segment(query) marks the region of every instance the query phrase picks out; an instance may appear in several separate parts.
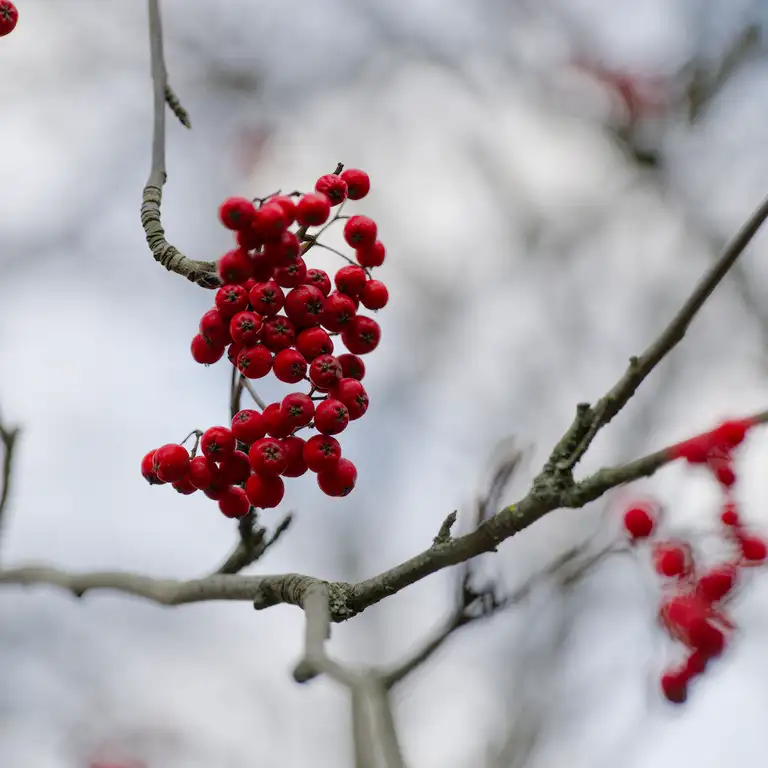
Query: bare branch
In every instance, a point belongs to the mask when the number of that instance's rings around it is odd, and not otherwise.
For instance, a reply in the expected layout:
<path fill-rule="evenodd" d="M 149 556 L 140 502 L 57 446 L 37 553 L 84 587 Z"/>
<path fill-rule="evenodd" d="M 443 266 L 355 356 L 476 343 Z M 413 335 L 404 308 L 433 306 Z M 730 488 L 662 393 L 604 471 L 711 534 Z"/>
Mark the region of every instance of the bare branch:
<path fill-rule="evenodd" d="M 165 101 L 171 110 L 177 118 L 186 128 L 191 129 L 191 122 L 188 114 L 182 105 L 178 97 L 170 86 L 166 81 L 165 88 Z"/>
<path fill-rule="evenodd" d="M 627 371 L 612 389 L 592 408 L 587 404 L 580 404 L 574 422 L 551 456 L 549 461 L 561 472 L 569 472 L 584 454 L 599 430 L 610 422 L 629 400 L 643 381 L 666 355 L 683 339 L 688 328 L 698 312 L 754 237 L 768 216 L 768 198 L 766 198 L 724 250 L 721 256 L 699 282 L 683 306 L 659 336 L 640 357 L 631 357 Z"/>
<path fill-rule="evenodd" d="M 163 187 L 167 179 L 165 157 L 165 111 L 167 95 L 172 93 L 168 86 L 164 55 L 159 0 L 149 0 L 149 30 L 154 102 L 152 156 L 151 171 L 143 192 L 143 202 L 141 208 L 141 219 L 148 244 L 156 261 L 168 270 L 183 276 L 205 288 L 214 288 L 220 285 L 215 262 L 195 261 L 188 258 L 166 240 L 160 213 Z"/>
<path fill-rule="evenodd" d="M 262 411 L 266 409 L 267 405 L 260 397 L 248 379 L 241 375 L 240 378 L 240 385 L 245 388 L 253 400 L 259 407 Z"/>
<path fill-rule="evenodd" d="M 214 573 L 223 574 L 235 574 L 259 560 L 290 526 L 293 518 L 292 513 L 288 513 L 278 525 L 270 538 L 266 537 L 267 529 L 256 524 L 256 514 L 251 511 L 239 521 L 238 528 L 240 538 L 236 547 L 219 569 Z"/>
<path fill-rule="evenodd" d="M 14 453 L 17 441 L 20 431 L 18 428 L 6 428 L 0 420 L 0 440 L 3 446 L 2 485 L 0 491 L 0 534 L 2 531 L 2 526 L 11 488 L 11 481 L 13 469 Z"/>

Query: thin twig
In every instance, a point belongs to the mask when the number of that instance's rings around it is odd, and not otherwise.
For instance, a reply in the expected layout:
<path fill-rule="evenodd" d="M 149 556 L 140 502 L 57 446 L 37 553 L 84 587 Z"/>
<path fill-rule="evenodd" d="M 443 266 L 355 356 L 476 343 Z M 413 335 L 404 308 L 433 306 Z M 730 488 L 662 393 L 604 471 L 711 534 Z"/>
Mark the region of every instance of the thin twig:
<path fill-rule="evenodd" d="M 253 400 L 259 407 L 262 411 L 266 409 L 267 405 L 260 397 L 253 387 L 249 380 L 245 377 L 241 375 L 240 378 L 240 383 L 246 390 L 249 394 Z"/>
<path fill-rule="evenodd" d="M 243 382 L 244 378 L 233 364 L 230 385 L 230 419 L 234 419 L 235 415 L 241 410 L 241 400 L 243 388 Z"/>
<path fill-rule="evenodd" d="M 2 532 L 2 527 L 7 505 L 10 495 L 11 485 L 13 470 L 14 454 L 16 446 L 16 442 L 20 434 L 19 428 L 6 428 L 0 420 L 0 440 L 3 446 L 2 487 L 0 491 L 0 535 Z"/>
<path fill-rule="evenodd" d="M 221 574 L 235 574 L 261 559 L 267 550 L 271 548 L 289 527 L 293 518 L 292 513 L 288 513 L 279 524 L 271 536 L 267 538 L 267 529 L 256 524 L 256 516 L 252 509 L 238 524 L 239 540 L 233 551 L 226 560 L 214 573 Z"/>
<path fill-rule="evenodd" d="M 143 202 L 141 208 L 141 219 L 147 242 L 156 261 L 168 270 L 176 273 L 205 288 L 215 288 L 221 284 L 215 262 L 196 261 L 188 258 L 166 240 L 160 212 L 162 199 L 162 189 L 167 179 L 165 157 L 165 116 L 166 98 L 168 91 L 167 74 L 164 60 L 162 30 L 159 0 L 149 0 L 149 31 L 154 104 L 152 155 L 151 170 L 143 192 Z"/>
<path fill-rule="evenodd" d="M 182 105 L 178 97 L 170 86 L 166 81 L 165 88 L 165 101 L 171 110 L 183 126 L 191 130 L 191 122 L 188 114 Z"/>

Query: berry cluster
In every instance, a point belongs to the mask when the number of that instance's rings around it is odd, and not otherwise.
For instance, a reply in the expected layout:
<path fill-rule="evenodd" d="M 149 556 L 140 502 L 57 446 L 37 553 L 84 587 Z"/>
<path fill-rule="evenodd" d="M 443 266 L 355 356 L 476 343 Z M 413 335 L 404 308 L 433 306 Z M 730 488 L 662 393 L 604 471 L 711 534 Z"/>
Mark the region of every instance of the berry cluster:
<path fill-rule="evenodd" d="M 388 291 L 383 282 L 371 278 L 370 270 L 384 263 L 385 248 L 377 238 L 377 223 L 365 216 L 340 216 L 342 203 L 366 197 L 371 185 L 367 174 L 359 169 L 336 172 L 319 177 L 312 194 L 273 195 L 256 203 L 244 198 L 228 198 L 218 210 L 221 223 L 236 234 L 237 248 L 226 252 L 217 263 L 222 285 L 215 295 L 215 306 L 204 314 L 190 348 L 194 359 L 205 366 L 219 361 L 225 354 L 244 380 L 260 379 L 272 372 L 279 381 L 293 386 L 305 381 L 308 391 L 295 391 L 260 411 L 247 408 L 235 414 L 229 427 L 215 426 L 203 432 L 193 432 L 197 440 L 191 454 L 180 444 L 168 444 L 144 456 L 141 473 L 151 484 L 171 483 L 177 491 L 186 495 L 201 489 L 229 517 L 243 517 L 251 507 L 275 508 L 284 497 L 284 477 L 299 477 L 309 470 L 316 473 L 319 487 L 328 496 L 346 496 L 355 486 L 357 475 L 355 464 L 343 457 L 337 435 L 366 413 L 370 401 L 362 382 L 366 370 L 361 356 L 377 348 L 381 333 L 377 321 L 359 313 L 360 306 L 375 311 L 387 305 Z M 313 246 L 325 247 L 317 238 L 331 223 L 344 219 L 343 239 L 355 252 L 355 261 L 335 250 L 348 263 L 337 271 L 332 280 L 324 270 L 308 268 L 303 258 Z M 335 356 L 335 337 L 349 351 Z M 296 433 L 311 428 L 315 433 L 304 439 Z M 324 226 L 315 236 L 307 233 L 308 227 Z M 331 219 L 331 208 L 340 207 Z"/>
<path fill-rule="evenodd" d="M 650 551 L 655 570 L 665 581 L 658 620 L 671 637 L 684 645 L 688 654 L 681 665 L 664 672 L 661 677 L 661 688 L 666 698 L 673 703 L 686 702 L 690 681 L 704 672 L 709 662 L 723 653 L 729 634 L 736 628 L 726 611 L 728 601 L 732 598 L 742 568 L 763 564 L 768 556 L 768 548 L 765 541 L 747 531 L 740 518 L 732 492 L 736 479 L 733 463 L 733 450 L 743 442 L 748 429 L 754 424 L 748 420 L 724 422 L 715 429 L 674 446 L 667 455 L 671 459 L 685 459 L 688 463 L 707 466 L 719 483 L 725 495 L 720 517 L 723 533 L 733 554 L 726 562 L 707 569 L 697 568 L 692 547 L 688 542 L 676 540 L 656 540 Z M 624 526 L 633 542 L 650 539 L 657 527 L 657 515 L 650 504 L 634 504 L 624 513 Z"/>
<path fill-rule="evenodd" d="M 8 35 L 15 29 L 18 21 L 18 11 L 12 0 L 0 0 L 0 37 Z"/>

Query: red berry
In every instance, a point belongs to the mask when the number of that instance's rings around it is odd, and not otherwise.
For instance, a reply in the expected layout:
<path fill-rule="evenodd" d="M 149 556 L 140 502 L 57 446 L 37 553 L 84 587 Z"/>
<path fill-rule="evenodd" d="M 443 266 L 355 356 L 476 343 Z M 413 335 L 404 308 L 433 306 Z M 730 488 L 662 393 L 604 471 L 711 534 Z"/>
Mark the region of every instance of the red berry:
<path fill-rule="evenodd" d="M 732 565 L 727 565 L 713 569 L 699 578 L 697 585 L 697 594 L 708 603 L 714 603 L 720 601 L 732 590 L 736 583 L 737 571 L 736 567 Z"/>
<path fill-rule="evenodd" d="M 243 349 L 240 353 L 237 359 L 237 368 L 247 379 L 257 379 L 265 377 L 272 368 L 272 353 L 263 345 L 258 345 L 250 348 Z"/>
<path fill-rule="evenodd" d="M 284 493 L 284 482 L 281 477 L 268 475 L 252 474 L 245 483 L 245 492 L 250 503 L 255 507 L 264 509 L 277 507 L 283 499 Z"/>
<path fill-rule="evenodd" d="M 265 408 L 263 415 L 268 434 L 275 438 L 286 438 L 294 431 L 294 427 L 281 409 L 281 403 L 273 403 Z"/>
<path fill-rule="evenodd" d="M 294 324 L 300 327 L 315 326 L 319 324 L 324 305 L 325 297 L 318 288 L 308 285 L 300 285 L 289 292 L 285 299 L 285 313 Z"/>
<path fill-rule="evenodd" d="M 252 274 L 252 266 L 250 258 L 247 251 L 239 248 L 226 253 L 218 260 L 218 274 L 224 284 L 241 284 L 247 281 Z"/>
<path fill-rule="evenodd" d="M 275 268 L 274 277 L 276 283 L 284 288 L 294 288 L 303 284 L 306 279 L 307 270 L 306 263 L 300 258 L 287 266 Z"/>
<path fill-rule="evenodd" d="M 278 439 L 266 437 L 256 441 L 251 447 L 249 451 L 249 457 L 253 470 L 260 475 L 269 476 L 279 475 L 286 467 L 288 458 Z"/>
<path fill-rule="evenodd" d="M 341 177 L 335 174 L 328 174 L 318 178 L 315 187 L 315 191 L 320 194 L 324 194 L 329 199 L 332 206 L 338 205 L 346 199 L 347 195 L 347 184 Z"/>
<path fill-rule="evenodd" d="M 197 489 L 204 490 L 208 488 L 218 476 L 218 469 L 214 462 L 204 456 L 197 456 L 191 459 L 188 476 L 190 481 Z"/>
<path fill-rule="evenodd" d="M 239 248 L 247 251 L 251 251 L 259 248 L 263 245 L 263 241 L 257 232 L 249 225 L 248 227 L 236 233 L 236 242 Z"/>
<path fill-rule="evenodd" d="M 274 353 L 292 346 L 296 340 L 296 332 L 295 327 L 291 321 L 283 315 L 279 315 L 265 321 L 263 326 L 262 339 L 264 346 Z"/>
<path fill-rule="evenodd" d="M 365 366 L 363 360 L 357 356 L 349 353 L 345 353 L 337 357 L 342 367 L 343 377 L 356 379 L 360 381 L 365 377 Z"/>
<path fill-rule="evenodd" d="M 244 311 L 236 314 L 230 321 L 229 330 L 233 341 L 246 347 L 254 346 L 258 341 L 263 322 L 261 316 L 251 311 Z"/>
<path fill-rule="evenodd" d="M 727 488 L 732 487 L 736 480 L 735 472 L 730 464 L 721 464 L 715 468 L 715 475 L 721 485 Z"/>
<path fill-rule="evenodd" d="M 213 308 L 205 313 L 200 320 L 199 328 L 199 332 L 209 340 L 213 344 L 222 346 L 230 343 L 232 340 L 229 333 L 227 321 L 218 308 Z"/>
<path fill-rule="evenodd" d="M 225 318 L 230 318 L 239 312 L 247 309 L 249 296 L 247 290 L 241 285 L 225 285 L 218 289 L 215 298 L 215 302 L 216 306 Z"/>
<path fill-rule="evenodd" d="M 151 485 L 160 485 L 165 483 L 158 478 L 154 466 L 154 459 L 156 451 L 152 450 L 143 457 L 141 464 L 141 473 L 145 480 Z"/>
<path fill-rule="evenodd" d="M 333 292 L 325 299 L 323 311 L 321 317 L 321 323 L 324 327 L 332 332 L 340 332 L 345 328 L 356 314 L 356 308 L 354 300 L 346 295 L 337 292 Z"/>
<path fill-rule="evenodd" d="M 716 428 L 713 433 L 716 440 L 725 446 L 733 448 L 741 444 L 745 438 L 747 431 L 752 425 L 751 420 L 746 419 L 734 420 L 725 421 Z"/>
<path fill-rule="evenodd" d="M 369 353 L 375 349 L 379 344 L 381 333 L 380 327 L 376 321 L 371 318 L 363 316 L 356 316 L 351 319 L 342 332 L 342 341 L 349 351 L 354 354 L 364 354 Z"/>
<path fill-rule="evenodd" d="M 249 296 L 250 303 L 254 311 L 260 315 L 268 317 L 277 315 L 284 305 L 285 295 L 281 288 L 273 279 L 265 283 L 259 283 L 251 289 Z"/>
<path fill-rule="evenodd" d="M 236 450 L 222 461 L 219 469 L 222 480 L 229 485 L 240 485 L 245 482 L 250 475 L 251 471 L 250 461 L 248 455 L 242 451 Z"/>
<path fill-rule="evenodd" d="M 158 478 L 163 481 L 168 483 L 172 483 L 182 479 L 187 475 L 190 463 L 190 458 L 186 449 L 182 446 L 178 444 L 167 444 L 156 450 L 154 457 L 154 461 L 153 468 Z"/>
<path fill-rule="evenodd" d="M 689 680 L 696 676 L 701 675 L 706 669 L 707 664 L 710 658 L 706 653 L 696 649 L 690 654 L 686 660 L 684 668 L 684 675 Z"/>
<path fill-rule="evenodd" d="M 271 265 L 275 267 L 282 267 L 287 266 L 297 261 L 300 255 L 300 243 L 297 236 L 293 232 L 285 231 L 279 240 L 275 242 L 266 244 L 264 248 L 264 255 Z"/>
<path fill-rule="evenodd" d="M 281 474 L 285 477 L 299 477 L 305 474 L 308 468 L 303 457 L 303 449 L 305 445 L 305 441 L 301 438 L 296 436 L 290 436 L 281 440 L 281 444 L 288 458 L 288 464 L 286 468 Z"/>
<path fill-rule="evenodd" d="M 330 214 L 331 204 L 329 198 L 322 194 L 316 193 L 302 196 L 296 206 L 296 220 L 302 227 L 319 226 L 326 222 Z"/>
<path fill-rule="evenodd" d="M 226 494 L 227 490 L 230 486 L 227 485 L 220 476 L 217 470 L 210 485 L 203 489 L 203 493 L 211 500 L 218 501 Z"/>
<path fill-rule="evenodd" d="M 252 228 L 255 232 L 265 243 L 279 241 L 288 225 L 283 207 L 278 203 L 268 202 L 255 212 L 255 219 L 253 223 Z"/>
<path fill-rule="evenodd" d="M 378 280 L 369 280 L 365 285 L 360 295 L 360 301 L 367 309 L 374 310 L 382 309 L 388 302 L 388 290 L 385 284 Z"/>
<path fill-rule="evenodd" d="M 624 524 L 627 531 L 632 539 L 636 539 L 647 538 L 653 531 L 655 523 L 654 519 L 647 508 L 643 506 L 634 506 L 627 510 L 624 516 Z"/>
<path fill-rule="evenodd" d="M 305 377 L 308 368 L 307 361 L 299 351 L 289 348 L 280 351 L 274 356 L 273 368 L 276 378 L 285 383 L 297 383 Z"/>
<path fill-rule="evenodd" d="M 338 440 L 330 436 L 318 434 L 313 436 L 308 439 L 303 448 L 303 458 L 308 468 L 312 471 L 317 473 L 331 470 L 337 465 L 341 457 L 341 447 Z"/>
<path fill-rule="evenodd" d="M 247 281 L 244 285 L 249 292 L 257 285 L 263 283 L 268 282 L 273 279 L 276 267 L 274 262 L 268 252 L 256 250 L 250 257 L 252 268 L 252 278 Z"/>
<path fill-rule="evenodd" d="M 320 391 L 327 391 L 341 381 L 342 375 L 342 371 L 341 366 L 337 359 L 331 355 L 322 355 L 315 358 L 312 362 L 309 368 L 309 378 L 313 385 Z"/>
<path fill-rule="evenodd" d="M 701 616 L 696 616 L 692 621 L 689 628 L 689 636 L 692 647 L 711 657 L 719 656 L 725 648 L 725 636 L 723 632 Z"/>
<path fill-rule="evenodd" d="M 291 427 L 291 431 L 298 428 L 308 425 L 312 420 L 315 409 L 314 402 L 309 395 L 302 393 L 291 393 L 284 398 L 280 406 L 280 412 L 282 419 L 288 423 Z"/>
<path fill-rule="evenodd" d="M 364 198 L 368 193 L 370 189 L 370 179 L 367 173 L 358 169 L 346 169 L 339 175 L 343 179 L 347 186 L 347 195 L 350 200 L 358 200 Z"/>
<path fill-rule="evenodd" d="M 193 359 L 199 364 L 210 365 L 219 361 L 224 353 L 226 347 L 222 344 L 215 344 L 201 334 L 197 334 L 192 340 L 190 348 Z"/>
<path fill-rule="evenodd" d="M 673 671 L 664 673 L 661 678 L 661 685 L 662 691 L 666 699 L 672 703 L 681 704 L 687 700 L 689 680 L 687 674 L 683 671 Z"/>
<path fill-rule="evenodd" d="M 369 405 L 369 401 L 367 393 L 363 386 L 358 380 L 351 378 L 342 378 L 330 391 L 330 396 L 335 399 L 343 403 L 348 408 L 350 420 L 355 420 L 363 416 L 366 412 Z"/>
<path fill-rule="evenodd" d="M 338 400 L 328 399 L 318 404 L 315 411 L 315 427 L 319 433 L 327 435 L 333 435 L 342 432 L 347 426 L 349 422 L 349 413 L 347 407 Z"/>
<path fill-rule="evenodd" d="M 320 269 L 307 269 L 305 284 L 312 285 L 320 290 L 322 294 L 326 297 L 330 294 L 332 287 L 331 281 L 327 273 Z"/>
<path fill-rule="evenodd" d="M 230 456 L 236 447 L 236 442 L 235 437 L 231 430 L 222 426 L 215 426 L 206 430 L 203 434 L 200 441 L 200 448 L 204 456 L 213 460 L 220 461 Z"/>
<path fill-rule="evenodd" d="M 371 246 L 363 248 L 358 248 L 355 255 L 358 262 L 362 267 L 372 268 L 381 266 L 385 260 L 386 252 L 384 245 L 380 241 L 376 241 Z"/>
<path fill-rule="evenodd" d="M 736 505 L 732 502 L 728 502 L 724 505 L 721 517 L 723 524 L 729 527 L 738 527 L 740 524 L 740 520 L 738 514 Z"/>
<path fill-rule="evenodd" d="M 269 199 L 269 203 L 279 204 L 283 210 L 283 214 L 286 222 L 286 227 L 291 225 L 295 222 L 296 210 L 296 206 L 291 197 L 283 195 L 281 196 L 274 196 Z"/>
<path fill-rule="evenodd" d="M 333 341 L 326 331 L 318 327 L 312 327 L 304 330 L 299 333 L 296 340 L 296 348 L 307 361 L 311 361 L 322 355 L 328 355 L 332 354 L 334 347 Z"/>
<path fill-rule="evenodd" d="M 377 231 L 377 225 L 371 218 L 361 215 L 357 215 L 349 218 L 346 222 L 343 231 L 343 235 L 347 244 L 355 249 L 364 250 L 373 246 L 376 241 Z"/>
<path fill-rule="evenodd" d="M 667 543 L 661 543 L 654 547 L 653 555 L 654 565 L 657 572 L 661 575 L 668 577 L 672 577 L 681 575 L 686 572 L 689 562 L 687 554 L 683 548 L 679 546 L 671 545 Z"/>
<path fill-rule="evenodd" d="M 241 231 L 250 227 L 254 220 L 255 210 L 252 202 L 246 198 L 238 197 L 231 197 L 224 201 L 219 209 L 219 217 L 222 224 L 230 230 Z"/>
<path fill-rule="evenodd" d="M 768 549 L 765 542 L 761 539 L 755 536 L 747 535 L 743 535 L 740 541 L 741 551 L 745 560 L 752 562 L 761 562 L 765 560 L 768 555 Z"/>
<path fill-rule="evenodd" d="M 250 503 L 245 491 L 241 487 L 229 486 L 218 501 L 219 509 L 226 517 L 233 518 L 240 518 L 245 516 L 248 512 L 250 508 Z"/>
<path fill-rule="evenodd" d="M 266 435 L 266 426 L 262 414 L 255 410 L 249 409 L 245 409 L 236 413 L 232 420 L 232 425 L 231 430 L 236 439 L 241 442 L 249 445 Z"/>
<path fill-rule="evenodd" d="M 198 490 L 191 482 L 190 477 L 185 477 L 180 480 L 173 483 L 172 486 L 177 492 L 183 495 L 190 495 L 194 493 Z"/>
<path fill-rule="evenodd" d="M 227 356 L 229 360 L 233 366 L 237 367 L 237 361 L 241 352 L 246 348 L 242 344 L 233 343 L 228 346 L 227 352 Z"/>
<path fill-rule="evenodd" d="M 0 0 L 0 37 L 10 34 L 14 29 L 18 21 L 18 11 L 15 5 L 9 0 Z"/>
<path fill-rule="evenodd" d="M 317 477 L 317 481 L 320 488 L 326 495 L 334 497 L 343 497 L 349 494 L 355 487 L 357 476 L 357 471 L 355 466 L 349 459 L 341 458 L 333 469 L 323 472 L 318 473 Z"/>
<path fill-rule="evenodd" d="M 355 265 L 347 265 L 339 269 L 336 273 L 334 280 L 335 286 L 339 292 L 356 298 L 359 297 L 368 279 L 366 272 L 362 267 Z"/>

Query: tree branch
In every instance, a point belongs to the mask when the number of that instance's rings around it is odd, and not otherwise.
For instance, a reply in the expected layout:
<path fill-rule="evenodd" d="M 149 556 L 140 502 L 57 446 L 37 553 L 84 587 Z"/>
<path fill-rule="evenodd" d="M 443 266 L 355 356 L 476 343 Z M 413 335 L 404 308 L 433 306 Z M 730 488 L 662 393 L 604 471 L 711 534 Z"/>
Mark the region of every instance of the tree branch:
<path fill-rule="evenodd" d="M 141 219 L 147 242 L 156 261 L 168 270 L 176 273 L 205 288 L 214 288 L 220 285 L 215 262 L 195 261 L 188 258 L 166 240 L 160 212 L 162 199 L 162 189 L 167 179 L 165 157 L 165 110 L 167 97 L 175 96 L 168 86 L 163 50 L 163 41 L 159 0 L 149 0 L 149 30 L 154 103 L 152 154 L 151 171 L 143 192 L 143 202 L 141 208 Z M 177 98 L 174 103 L 181 108 Z M 179 111 L 173 110 L 179 117 Z"/>
<path fill-rule="evenodd" d="M 292 513 L 288 513 L 278 525 L 272 535 L 268 538 L 266 537 L 267 529 L 257 525 L 255 513 L 251 511 L 239 521 L 238 528 L 240 538 L 235 548 L 226 561 L 213 573 L 222 574 L 235 574 L 259 560 L 266 552 L 282 535 L 289 527 L 293 518 Z"/>
<path fill-rule="evenodd" d="M 0 491 L 0 534 L 2 534 L 2 527 L 7 504 L 10 496 L 11 482 L 13 468 L 14 454 L 16 444 L 20 431 L 18 428 L 6 428 L 0 419 L 0 440 L 3 446 L 2 485 Z"/>

